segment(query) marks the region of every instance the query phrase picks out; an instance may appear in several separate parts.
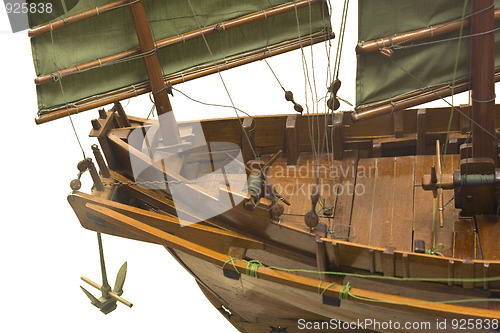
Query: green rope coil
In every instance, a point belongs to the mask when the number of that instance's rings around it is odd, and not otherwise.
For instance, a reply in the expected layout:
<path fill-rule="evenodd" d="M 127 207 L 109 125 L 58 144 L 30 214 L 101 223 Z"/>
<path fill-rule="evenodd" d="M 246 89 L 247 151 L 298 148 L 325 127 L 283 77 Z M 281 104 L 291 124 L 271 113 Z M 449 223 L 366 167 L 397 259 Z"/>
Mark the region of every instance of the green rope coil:
<path fill-rule="evenodd" d="M 438 243 L 437 245 L 429 249 L 426 249 L 425 252 L 426 254 L 433 255 L 438 255 L 444 257 L 444 255 L 440 252 L 444 250 L 444 246 L 442 243 Z"/>
<path fill-rule="evenodd" d="M 251 260 L 247 262 L 246 273 L 246 275 L 258 278 L 257 272 L 259 267 L 264 266 L 262 263 L 256 260 Z"/>

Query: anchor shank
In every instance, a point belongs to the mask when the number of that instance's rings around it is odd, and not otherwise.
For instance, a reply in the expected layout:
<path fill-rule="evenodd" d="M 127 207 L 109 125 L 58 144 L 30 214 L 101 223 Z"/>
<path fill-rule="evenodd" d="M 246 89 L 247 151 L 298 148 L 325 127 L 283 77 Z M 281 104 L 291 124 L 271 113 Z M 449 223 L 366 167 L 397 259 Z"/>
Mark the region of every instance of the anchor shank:
<path fill-rule="evenodd" d="M 101 233 L 98 232 L 97 235 L 98 239 L 99 251 L 101 267 L 101 269 L 103 284 L 101 290 L 104 297 L 111 291 L 111 288 L 107 280 L 107 277 L 105 264 L 103 250 L 102 242 Z"/>

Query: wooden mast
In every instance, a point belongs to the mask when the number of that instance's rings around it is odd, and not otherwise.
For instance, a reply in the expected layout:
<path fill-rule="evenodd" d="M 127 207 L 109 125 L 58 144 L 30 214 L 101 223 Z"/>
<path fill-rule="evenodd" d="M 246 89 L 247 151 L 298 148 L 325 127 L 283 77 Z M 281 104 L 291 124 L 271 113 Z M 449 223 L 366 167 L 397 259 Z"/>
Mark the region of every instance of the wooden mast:
<path fill-rule="evenodd" d="M 472 40 L 472 144 L 465 144 L 461 149 L 460 171 L 456 173 L 457 177 L 454 176 L 455 190 L 455 198 L 459 197 L 456 206 L 462 208 L 462 215 L 469 216 L 494 213 L 496 204 L 495 193 L 496 189 L 495 182 L 475 183 L 473 177 L 484 177 L 493 176 L 493 181 L 496 173 L 495 169 L 497 158 L 497 145 L 495 136 L 495 127 L 494 56 L 494 0 L 473 0 L 473 13 L 471 26 Z"/>
<path fill-rule="evenodd" d="M 166 90 L 166 86 L 163 77 L 159 61 L 156 52 L 156 48 L 149 25 L 143 2 L 144 1 L 140 0 L 130 4 L 130 7 L 140 47 L 141 53 L 148 53 L 143 58 L 149 80 L 152 93 L 158 115 L 160 126 L 160 131 L 164 141 L 164 144 L 169 145 L 177 144 L 179 141 L 179 133 L 176 121 L 172 113 L 167 116 L 163 116 L 173 111 Z"/>
<path fill-rule="evenodd" d="M 473 6 L 473 12 L 478 14 L 473 15 L 472 20 L 472 49 L 473 54 L 472 91 L 472 107 L 473 113 L 472 118 L 477 125 L 473 125 L 472 133 L 473 137 L 472 143 L 473 143 L 472 153 L 473 157 L 484 158 L 490 158 L 496 161 L 497 159 L 496 154 L 497 148 L 496 139 L 491 135 L 495 133 L 495 118 L 494 114 L 495 104 L 494 78 L 495 70 L 494 58 L 495 54 L 494 45 L 494 0 L 475 0 Z"/>

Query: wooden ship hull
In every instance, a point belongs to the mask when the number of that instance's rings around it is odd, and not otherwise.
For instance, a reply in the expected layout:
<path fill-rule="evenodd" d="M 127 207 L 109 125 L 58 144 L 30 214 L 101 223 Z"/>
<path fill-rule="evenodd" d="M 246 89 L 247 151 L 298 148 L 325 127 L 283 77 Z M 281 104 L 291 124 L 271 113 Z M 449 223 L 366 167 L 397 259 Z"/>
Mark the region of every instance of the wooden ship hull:
<path fill-rule="evenodd" d="M 338 112 L 339 64 L 346 25 L 347 1 L 342 16 L 337 60 L 330 66 L 331 19 L 329 1 L 318 0 L 234 2 L 128 0 L 102 3 L 97 8 L 80 1 L 70 14 L 38 16 L 29 14 L 39 107 L 38 124 L 114 103 L 109 111 L 101 109 L 90 134 L 101 143 L 92 147 L 101 175 L 90 158 L 78 163 L 79 178 L 71 182 L 73 192 L 68 199 L 84 228 L 98 232 L 103 285 L 89 283 L 103 292 L 99 300 L 84 290 L 93 303 L 106 314 L 116 309 L 116 300 L 131 305 L 121 297 L 126 268 L 121 269 L 114 290 L 107 284 L 100 232 L 162 245 L 194 276 L 204 294 L 239 331 L 249 332 L 343 331 L 359 329 L 367 331 L 444 331 L 497 329 L 500 316 L 500 248 L 498 134 L 500 111 L 495 107 L 494 82 L 500 78 L 495 67 L 495 12 L 493 0 L 477 0 L 462 10 L 454 3 L 429 1 L 416 9 L 404 2 L 386 1 L 387 8 L 364 0 L 360 13 L 356 112 Z M 305 86 L 314 96 L 306 111 L 277 80 L 297 115 L 239 118 L 238 108 L 231 104 L 238 118 L 176 123 L 168 95 L 174 85 L 300 48 Z M 310 75 L 303 48 L 323 42 L 328 59 L 327 82 L 323 115 L 314 73 Z M 150 92 L 158 115 L 158 122 L 127 116 L 119 101 Z M 470 107 L 409 110 L 421 104 L 472 89 Z M 79 193 L 81 173 L 89 169 L 95 186 L 91 194 Z M 465 51 L 459 47 L 463 36 L 472 38 Z M 421 40 L 419 52 L 404 51 Z M 442 58 L 456 51 L 456 61 Z M 422 9 L 430 11 L 405 22 Z M 386 16 L 396 6 L 398 15 Z M 84 44 L 86 52 L 73 51 Z M 397 62 L 412 66 L 409 72 Z M 470 36 L 461 33 L 470 26 Z"/>
<path fill-rule="evenodd" d="M 458 210 L 450 205 L 444 210 L 444 228 L 439 227 L 433 193 L 422 188 L 422 178 L 436 161 L 434 143 L 436 139 L 444 140 L 450 111 L 446 109 L 406 110 L 361 123 L 352 123 L 348 113 L 339 113 L 332 119 L 326 117 L 327 129 L 317 140 L 334 139 L 337 146 L 335 160 L 329 170 L 326 153 L 322 158 L 323 168 L 318 168 L 312 155 L 310 138 L 302 130 L 311 119 L 325 125 L 325 117 L 271 116 L 243 119 L 245 129 L 255 128 L 250 137 L 257 153 L 264 162 L 280 150 L 286 152 L 270 168 L 267 178 L 283 195 L 289 205 L 284 204 L 283 212 L 274 213 L 272 199 L 261 197 L 255 210 L 249 211 L 243 206 L 250 196 L 221 184 L 218 190 L 246 198 L 231 210 L 202 222 L 184 226 L 176 216 L 176 208 L 168 191 L 148 189 L 133 181 L 130 155 L 136 155 L 148 162 L 147 155 L 141 156 L 140 148 L 129 145 L 128 136 L 137 127 L 149 128 L 144 120 L 126 116 L 117 103 L 111 110 L 102 113 L 90 135 L 99 139 L 106 161 L 95 155 L 101 171 L 91 195 L 75 191 L 68 199 L 84 228 L 99 232 L 163 245 L 196 280 L 205 295 L 237 329 L 243 332 L 300 331 L 305 328 L 330 330 L 354 323 L 373 331 L 401 331 L 405 322 L 421 325 L 416 331 L 425 331 L 428 324 L 433 330 L 438 323 L 447 321 L 447 331 L 454 331 L 452 320 L 480 319 L 491 323 L 500 318 L 498 303 L 487 299 L 497 298 L 500 289 L 499 226 L 496 215 L 461 217 Z M 220 126 L 225 128 L 223 140 L 241 146 L 246 161 L 251 154 L 237 119 L 201 121 L 207 143 L 221 140 Z M 443 174 L 451 173 L 460 163 L 459 147 L 468 137 L 460 131 L 467 127 L 466 119 L 457 115 L 454 119 Z M 320 211 L 318 225 L 312 230 L 303 222 L 310 209 L 310 193 L 305 189 L 315 185 L 319 169 L 322 195 L 332 212 Z M 164 167 L 161 171 L 178 176 L 191 169 L 188 160 L 177 172 Z M 444 189 L 444 202 L 453 197 L 453 189 Z M 428 253 L 421 253 L 416 244 L 423 240 Z M 183 123 L 180 128 L 190 128 L 193 124 Z M 211 163 L 216 163 L 217 155 L 212 154 Z"/>

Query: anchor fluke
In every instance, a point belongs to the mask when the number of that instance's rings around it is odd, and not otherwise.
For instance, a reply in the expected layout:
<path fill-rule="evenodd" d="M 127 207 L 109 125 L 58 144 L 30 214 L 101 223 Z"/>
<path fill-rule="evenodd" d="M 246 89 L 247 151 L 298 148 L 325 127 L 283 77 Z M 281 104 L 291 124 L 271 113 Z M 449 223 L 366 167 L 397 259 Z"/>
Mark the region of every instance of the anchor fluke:
<path fill-rule="evenodd" d="M 125 281 L 127 270 L 127 262 L 125 262 L 121 267 L 118 273 L 116 278 L 115 283 L 113 290 L 114 293 L 120 296 L 123 294 L 123 288 Z"/>
<path fill-rule="evenodd" d="M 103 313 L 107 314 L 111 312 L 116 309 L 117 305 L 117 301 L 131 308 L 133 304 L 119 296 L 123 293 L 123 285 L 125 280 L 127 264 L 125 262 L 120 269 L 117 275 L 116 283 L 112 291 L 108 291 L 106 295 L 104 295 L 98 299 L 85 289 L 86 288 L 81 287 L 84 292 L 91 301 L 92 305 L 98 307 Z M 97 289 L 103 292 L 103 287 L 95 282 L 83 276 L 80 278 L 85 282 Z"/>
<path fill-rule="evenodd" d="M 91 304 L 97 307 L 99 307 L 98 305 L 100 304 L 99 300 L 95 297 L 88 291 L 84 288 L 85 287 L 80 286 L 83 291 L 91 301 Z"/>

